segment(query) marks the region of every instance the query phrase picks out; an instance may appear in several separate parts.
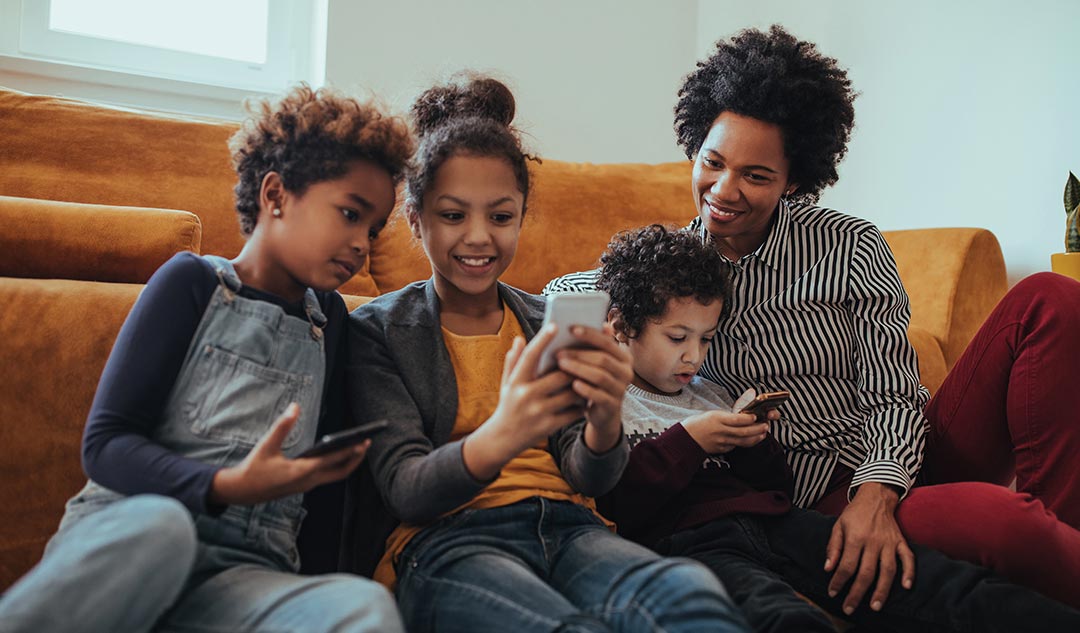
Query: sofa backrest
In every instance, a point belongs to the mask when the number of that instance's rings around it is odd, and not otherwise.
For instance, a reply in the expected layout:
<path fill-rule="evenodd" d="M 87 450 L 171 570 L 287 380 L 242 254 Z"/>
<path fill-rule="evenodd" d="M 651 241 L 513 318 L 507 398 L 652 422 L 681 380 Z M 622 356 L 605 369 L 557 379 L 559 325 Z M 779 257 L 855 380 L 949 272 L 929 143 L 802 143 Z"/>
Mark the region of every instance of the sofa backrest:
<path fill-rule="evenodd" d="M 612 236 L 619 231 L 656 222 L 681 227 L 686 225 L 696 214 L 690 190 L 691 164 L 687 161 L 659 164 L 587 164 L 544 159 L 542 164 L 531 164 L 532 188 L 517 253 L 502 281 L 530 292 L 538 292 L 553 278 L 566 273 L 594 268 Z M 388 292 L 431 275 L 430 267 L 418 242 L 412 237 L 399 208 L 394 212 L 391 222 L 371 248 L 371 274 L 380 293 Z"/>
<path fill-rule="evenodd" d="M 233 189 L 235 179 L 226 142 L 237 128 L 238 123 L 100 105 L 72 99 L 29 94 L 0 88 L 0 195 L 69 202 L 184 210 L 196 214 L 202 223 L 202 252 L 230 257 L 237 255 L 244 243 L 234 207 Z M 346 285 L 344 292 L 363 295 L 376 294 L 375 286 L 364 270 Z"/>
<path fill-rule="evenodd" d="M 36 278 L 75 279 L 129 283 L 145 283 L 158 268 L 178 251 L 200 252 L 202 228 L 199 218 L 192 213 L 176 210 L 111 206 L 0 196 L 0 226 L 4 227 L 0 239 L 0 276 Z"/>

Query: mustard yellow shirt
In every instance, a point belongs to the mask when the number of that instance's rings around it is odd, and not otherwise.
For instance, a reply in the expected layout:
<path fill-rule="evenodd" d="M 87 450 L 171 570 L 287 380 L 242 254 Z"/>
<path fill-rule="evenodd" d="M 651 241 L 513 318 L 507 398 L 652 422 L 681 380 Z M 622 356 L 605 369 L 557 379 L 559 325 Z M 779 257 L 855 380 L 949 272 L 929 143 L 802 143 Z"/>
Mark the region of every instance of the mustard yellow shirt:
<path fill-rule="evenodd" d="M 524 334 L 512 311 L 503 305 L 503 320 L 497 333 L 491 335 L 461 336 L 441 328 L 454 370 L 458 389 L 458 408 L 450 441 L 462 439 L 488 420 L 497 408 L 504 362 L 515 338 Z M 532 497 L 571 501 L 587 507 L 596 514 L 595 501 L 573 490 L 563 478 L 558 466 L 543 443 L 525 450 L 506 465 L 495 480 L 471 500 L 447 514 L 453 514 L 466 508 L 481 509 L 505 506 Z M 390 587 L 396 582 L 395 566 L 401 553 L 412 537 L 426 526 L 400 524 L 388 538 L 385 553 L 374 572 L 374 579 Z M 614 525 L 596 513 L 610 527 Z"/>

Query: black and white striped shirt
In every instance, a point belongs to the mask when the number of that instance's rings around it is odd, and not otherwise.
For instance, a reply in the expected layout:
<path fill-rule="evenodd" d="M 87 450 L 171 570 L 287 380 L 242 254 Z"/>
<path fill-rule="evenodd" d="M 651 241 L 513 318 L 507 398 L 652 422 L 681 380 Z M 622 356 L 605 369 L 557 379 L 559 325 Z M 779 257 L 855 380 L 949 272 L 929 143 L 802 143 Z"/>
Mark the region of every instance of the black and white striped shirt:
<path fill-rule="evenodd" d="M 882 235 L 872 223 L 817 206 L 780 204 L 775 223 L 764 244 L 736 262 L 725 261 L 734 285 L 731 308 L 721 325 L 699 374 L 733 393 L 741 393 L 750 386 L 760 391 L 783 389 L 791 391 L 792 398 L 780 408 L 781 419 L 772 425 L 772 434 L 785 449 L 795 477 L 796 504 L 807 508 L 820 499 L 838 462 L 855 470 L 851 489 L 865 482 L 882 482 L 908 491 L 921 465 L 928 424 L 922 413 L 930 393 L 919 384 L 917 357 L 906 335 L 910 317 L 909 303 L 891 253 Z M 568 274 L 549 283 L 543 293 L 592 289 L 598 270 Z M 685 229 L 698 232 L 705 241 L 712 241 L 698 217 Z"/>

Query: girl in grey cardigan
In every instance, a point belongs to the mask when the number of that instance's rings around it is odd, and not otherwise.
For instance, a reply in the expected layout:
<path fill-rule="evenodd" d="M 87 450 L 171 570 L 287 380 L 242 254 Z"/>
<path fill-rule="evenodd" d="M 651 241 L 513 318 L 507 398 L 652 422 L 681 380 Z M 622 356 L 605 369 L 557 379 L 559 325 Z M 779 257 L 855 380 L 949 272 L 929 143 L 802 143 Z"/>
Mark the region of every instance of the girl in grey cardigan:
<path fill-rule="evenodd" d="M 393 586 L 407 625 L 412 631 L 689 630 L 744 631 L 748 629 L 716 580 L 702 567 L 689 561 L 666 559 L 616 536 L 591 499 L 615 486 L 627 461 L 627 450 L 620 423 L 622 395 L 632 375 L 628 355 L 615 344 L 610 331 L 580 329 L 574 334 L 591 348 L 561 351 L 557 370 L 538 376 L 537 361 L 555 330 L 540 328 L 544 301 L 497 281 L 512 261 L 526 208 L 529 175 L 518 139 L 510 127 L 515 100 L 503 83 L 487 78 L 469 78 L 461 82 L 429 89 L 412 107 L 422 144 L 407 183 L 406 215 L 413 234 L 420 239 L 432 265 L 433 277 L 380 297 L 353 312 L 350 319 L 350 365 L 347 376 L 354 412 L 363 420 L 386 418 L 392 426 L 373 443 L 367 456 L 376 487 L 398 524 L 390 535 L 375 578 Z"/>

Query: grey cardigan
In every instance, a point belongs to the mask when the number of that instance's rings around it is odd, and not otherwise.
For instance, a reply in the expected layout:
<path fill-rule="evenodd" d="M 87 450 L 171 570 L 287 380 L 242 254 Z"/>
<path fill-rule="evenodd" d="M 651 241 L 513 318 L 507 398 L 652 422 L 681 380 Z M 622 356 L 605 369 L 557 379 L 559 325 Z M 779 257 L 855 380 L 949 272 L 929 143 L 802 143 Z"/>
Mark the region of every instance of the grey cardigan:
<path fill-rule="evenodd" d="M 346 368 L 347 391 L 356 423 L 387 418 L 391 427 L 375 437 L 365 459 L 384 503 L 398 520 L 416 525 L 426 524 L 472 499 L 492 481 L 477 481 L 464 466 L 461 441 L 449 441 L 457 413 L 458 396 L 456 379 L 441 329 L 438 299 L 431 278 L 381 296 L 351 312 L 348 333 L 349 357 Z M 616 447 L 600 455 L 590 450 L 584 442 L 585 419 L 580 419 L 549 436 L 548 449 L 572 489 L 594 498 L 615 487 L 628 460 L 629 451 L 624 437 Z M 531 339 L 542 324 L 544 299 L 499 283 L 499 295 L 518 320 L 527 339 Z"/>

